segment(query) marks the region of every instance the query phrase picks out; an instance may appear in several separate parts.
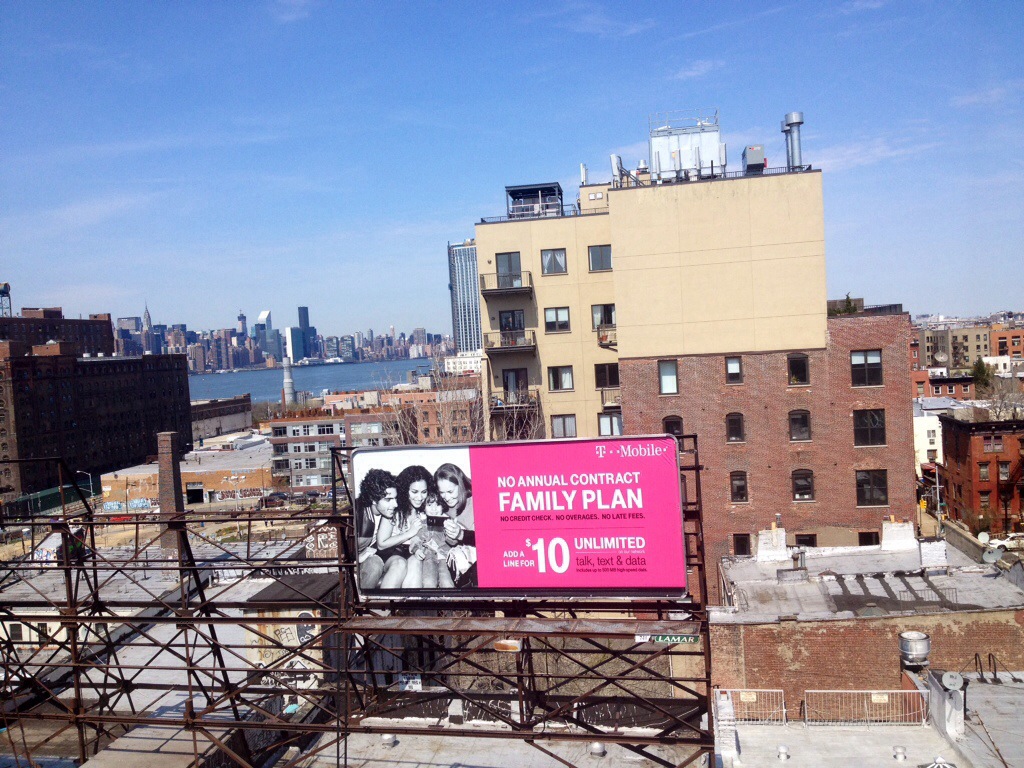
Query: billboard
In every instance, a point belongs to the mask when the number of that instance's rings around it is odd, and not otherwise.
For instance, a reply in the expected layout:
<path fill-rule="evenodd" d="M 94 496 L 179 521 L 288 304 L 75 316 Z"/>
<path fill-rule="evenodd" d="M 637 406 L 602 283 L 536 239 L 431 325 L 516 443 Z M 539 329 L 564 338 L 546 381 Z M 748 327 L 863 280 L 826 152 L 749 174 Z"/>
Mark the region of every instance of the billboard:
<path fill-rule="evenodd" d="M 447 446 L 411 446 L 356 450 L 352 461 L 360 593 L 376 596 L 565 596 L 643 594 L 681 595 L 686 589 L 685 549 L 677 441 L 668 435 Z"/>

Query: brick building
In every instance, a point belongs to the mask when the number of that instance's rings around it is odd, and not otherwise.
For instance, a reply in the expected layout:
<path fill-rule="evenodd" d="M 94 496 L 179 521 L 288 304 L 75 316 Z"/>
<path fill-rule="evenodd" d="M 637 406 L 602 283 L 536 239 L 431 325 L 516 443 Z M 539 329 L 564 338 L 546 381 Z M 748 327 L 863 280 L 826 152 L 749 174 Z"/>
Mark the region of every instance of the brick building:
<path fill-rule="evenodd" d="M 990 342 L 989 346 L 992 356 L 1007 356 L 1017 360 L 1024 359 L 1024 328 L 1018 327 L 1014 328 L 993 328 L 990 333 Z"/>
<path fill-rule="evenodd" d="M 191 435 L 187 364 L 183 355 L 152 355 L 141 358 L 78 357 L 76 345 L 66 342 L 29 346 L 16 342 L 0 342 L 0 459 L 25 459 L 62 456 L 72 471 L 94 473 L 136 464 L 157 453 L 156 432 L 176 431 L 183 435 Z M 59 484 L 56 468 L 51 464 L 27 463 L 0 465 L 0 500 L 11 502 L 22 494 L 48 489 Z"/>
<path fill-rule="evenodd" d="M 192 429 L 192 439 L 195 444 L 204 439 L 252 428 L 252 410 L 251 395 L 245 394 L 239 396 L 209 400 L 193 401 L 191 405 Z"/>
<path fill-rule="evenodd" d="M 345 444 L 346 431 L 344 418 L 339 414 L 318 410 L 308 410 L 282 417 L 274 418 L 270 422 L 273 457 L 272 464 L 272 475 L 276 483 L 286 484 L 296 488 L 326 490 L 330 488 L 332 474 L 331 449 Z"/>
<path fill-rule="evenodd" d="M 925 381 L 924 391 L 923 395 L 915 395 L 919 397 L 951 397 L 961 400 L 973 400 L 976 396 L 974 381 L 971 376 L 936 375 L 928 377 Z"/>
<path fill-rule="evenodd" d="M 883 517 L 912 515 L 915 502 L 912 413 L 905 354 L 911 330 L 907 314 L 884 316 L 845 315 L 829 318 L 826 348 L 736 354 L 620 359 L 620 380 L 629 397 L 623 398 L 623 422 L 629 434 L 668 432 L 695 433 L 699 436 L 705 535 L 709 563 L 729 554 L 749 554 L 755 549 L 756 533 L 779 518 L 790 532 L 791 545 L 832 546 L 876 543 Z"/>
<path fill-rule="evenodd" d="M 996 533 L 1021 530 L 1024 507 L 1024 420 L 990 421 L 982 408 L 969 411 L 959 411 L 953 416 L 943 415 L 939 417 L 942 428 L 943 464 L 939 466 L 940 483 L 948 514 L 954 519 L 964 522 L 975 532 L 989 530 Z"/>
<path fill-rule="evenodd" d="M 724 689 L 782 689 L 789 709 L 795 716 L 807 690 L 891 690 L 900 688 L 899 634 L 906 631 L 924 632 L 931 637 L 931 668 L 954 670 L 973 668 L 976 653 L 984 660 L 993 653 L 1001 669 L 1024 669 L 1024 644 L 1020 643 L 1024 616 L 1024 571 L 1020 562 L 1008 568 L 980 564 L 945 540 L 915 540 L 911 524 L 886 524 L 880 546 L 809 550 L 797 568 L 786 550 L 780 549 L 777 558 L 727 558 L 721 569 L 726 607 L 712 609 L 710 626 L 714 684 Z"/>
<path fill-rule="evenodd" d="M 110 314 L 91 314 L 88 319 L 64 318 L 61 307 L 51 308 L 23 308 L 20 317 L 0 317 L 0 341 L 12 341 L 24 343 L 29 346 L 44 345 L 52 341 L 73 343 L 80 354 L 110 356 L 115 352 L 112 322 Z"/>

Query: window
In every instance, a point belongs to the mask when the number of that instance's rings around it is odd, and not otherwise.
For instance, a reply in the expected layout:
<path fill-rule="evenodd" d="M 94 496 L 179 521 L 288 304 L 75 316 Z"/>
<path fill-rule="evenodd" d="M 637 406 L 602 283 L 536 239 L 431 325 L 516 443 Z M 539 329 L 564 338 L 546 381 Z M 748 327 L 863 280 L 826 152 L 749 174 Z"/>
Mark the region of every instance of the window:
<path fill-rule="evenodd" d="M 927 462 L 936 462 L 937 458 L 937 450 L 933 449 L 929 449 L 931 450 L 927 450 Z"/>
<path fill-rule="evenodd" d="M 311 424 L 303 424 L 302 427 L 302 436 L 309 436 L 311 433 Z"/>
<path fill-rule="evenodd" d="M 854 446 L 874 446 L 886 444 L 885 416 L 885 409 L 873 409 L 869 410 L 855 410 L 853 414 L 854 426 Z"/>
<path fill-rule="evenodd" d="M 858 546 L 875 546 L 879 545 L 880 541 L 879 533 L 876 531 L 862 531 L 858 533 Z"/>
<path fill-rule="evenodd" d="M 919 396 L 923 396 L 924 394 L 924 386 L 925 386 L 923 382 L 918 382 L 916 386 L 917 388 L 917 395 Z"/>
<path fill-rule="evenodd" d="M 555 308 L 545 308 L 545 333 L 567 332 L 570 330 L 569 315 L 569 307 L 559 307 Z"/>
<path fill-rule="evenodd" d="M 980 506 L 981 510 L 988 511 L 991 507 L 991 491 L 980 491 L 979 496 Z"/>
<path fill-rule="evenodd" d="M 607 364 L 595 364 L 595 376 L 596 386 L 598 389 L 619 387 L 619 368 L 618 363 L 611 363 Z"/>
<path fill-rule="evenodd" d="M 317 460 L 314 456 L 305 458 L 304 467 L 306 469 L 317 469 Z"/>
<path fill-rule="evenodd" d="M 809 411 L 804 410 L 794 410 L 789 413 L 789 429 L 791 441 L 807 441 L 811 440 L 811 423 Z"/>
<path fill-rule="evenodd" d="M 301 431 L 300 427 L 294 425 L 291 429 L 291 436 L 301 436 Z"/>
<path fill-rule="evenodd" d="M 678 394 L 677 366 L 675 360 L 658 361 L 659 385 L 659 390 L 661 394 Z"/>
<path fill-rule="evenodd" d="M 292 469 L 297 470 L 301 470 L 303 467 L 303 462 L 301 458 L 297 459 L 293 459 L 292 464 Z"/>
<path fill-rule="evenodd" d="M 317 451 L 317 443 L 311 443 L 309 444 L 305 444 L 304 447 L 305 452 L 314 453 Z"/>
<path fill-rule="evenodd" d="M 612 270 L 611 255 L 611 245 L 595 245 L 589 247 L 589 266 L 591 272 Z"/>
<path fill-rule="evenodd" d="M 298 443 L 293 443 L 291 446 L 291 453 L 302 453 L 302 445 Z"/>
<path fill-rule="evenodd" d="M 748 492 L 747 473 L 742 471 L 730 472 L 730 497 L 732 502 L 739 503 L 748 502 Z"/>
<path fill-rule="evenodd" d="M 1009 480 L 1010 462 L 998 462 L 998 477 L 1000 481 L 1005 481 Z"/>
<path fill-rule="evenodd" d="M 795 470 L 792 474 L 792 496 L 794 501 L 810 501 L 814 500 L 814 478 L 812 470 Z"/>
<path fill-rule="evenodd" d="M 799 353 L 789 354 L 787 359 L 788 367 L 788 385 L 805 385 L 810 383 L 809 372 L 809 359 L 807 355 Z"/>
<path fill-rule="evenodd" d="M 795 545 L 798 547 L 817 547 L 817 534 L 795 534 Z"/>
<path fill-rule="evenodd" d="M 605 326 L 615 327 L 616 322 L 615 304 L 600 304 L 598 305 L 592 305 L 592 326 L 595 331 L 600 327 Z"/>
<path fill-rule="evenodd" d="M 318 435 L 330 435 L 334 434 L 334 424 L 319 424 L 317 428 Z"/>
<path fill-rule="evenodd" d="M 599 432 L 600 436 L 618 436 L 622 434 L 622 414 L 614 413 L 612 414 L 599 414 Z"/>
<path fill-rule="evenodd" d="M 573 373 L 572 366 L 554 366 L 548 368 L 548 382 L 550 391 L 564 391 L 573 389 Z"/>
<path fill-rule="evenodd" d="M 857 506 L 888 506 L 887 475 L 887 470 L 865 470 L 856 472 L 856 484 Z"/>
<path fill-rule="evenodd" d="M 283 437 L 287 436 L 287 427 L 280 427 L 274 426 L 272 432 L 272 437 Z"/>
<path fill-rule="evenodd" d="M 883 384 L 881 350 L 851 351 L 851 370 L 852 386 L 877 386 Z"/>
<path fill-rule="evenodd" d="M 971 385 L 969 384 L 963 384 L 962 386 L 962 390 L 964 394 L 969 394 L 970 392 Z"/>
<path fill-rule="evenodd" d="M 983 451 L 986 453 L 995 453 L 1003 451 L 1003 439 L 1001 435 L 992 435 L 983 437 Z"/>
<path fill-rule="evenodd" d="M 17 623 L 8 624 L 10 640 L 14 642 L 21 642 L 24 640 L 22 623 Z"/>
<path fill-rule="evenodd" d="M 565 249 L 546 249 L 541 251 L 542 267 L 542 275 L 565 274 L 567 271 L 567 266 L 566 253 Z"/>
<path fill-rule="evenodd" d="M 576 437 L 576 420 L 575 415 L 555 415 L 551 417 L 552 421 L 552 437 L 557 438 L 567 438 Z"/>
<path fill-rule="evenodd" d="M 745 442 L 744 418 L 742 413 L 731 413 L 726 415 L 726 430 L 727 442 Z"/>
<path fill-rule="evenodd" d="M 937 396 L 942 394 L 941 393 L 941 386 L 936 385 L 932 387 L 933 394 Z"/>
<path fill-rule="evenodd" d="M 430 429 L 429 427 L 425 427 L 422 429 L 423 437 L 429 437 L 431 436 Z"/>
<path fill-rule="evenodd" d="M 671 416 L 663 419 L 662 423 L 663 433 L 679 437 L 683 435 L 683 421 L 681 417 L 675 416 Z"/>
<path fill-rule="evenodd" d="M 733 554 L 737 556 L 751 556 L 751 538 L 750 534 L 733 534 L 732 538 L 733 548 Z"/>
<path fill-rule="evenodd" d="M 725 357 L 726 371 L 726 384 L 739 384 L 743 383 L 742 359 L 739 357 Z"/>
<path fill-rule="evenodd" d="M 955 385 L 948 385 L 947 388 L 947 393 L 950 394 L 955 394 Z"/>
<path fill-rule="evenodd" d="M 990 481 L 990 466 L 988 462 L 979 464 L 979 481 Z"/>

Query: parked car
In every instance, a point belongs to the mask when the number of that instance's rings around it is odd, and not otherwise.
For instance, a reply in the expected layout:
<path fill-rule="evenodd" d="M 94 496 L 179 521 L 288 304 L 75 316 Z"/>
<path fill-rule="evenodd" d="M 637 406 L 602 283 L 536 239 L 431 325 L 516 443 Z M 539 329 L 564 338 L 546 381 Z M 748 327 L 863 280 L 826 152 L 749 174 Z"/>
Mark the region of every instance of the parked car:
<path fill-rule="evenodd" d="M 1017 533 L 1010 533 L 1005 535 L 1001 538 L 989 540 L 990 546 L 999 547 L 1009 550 L 1024 550 L 1024 533 L 1019 532 Z"/>

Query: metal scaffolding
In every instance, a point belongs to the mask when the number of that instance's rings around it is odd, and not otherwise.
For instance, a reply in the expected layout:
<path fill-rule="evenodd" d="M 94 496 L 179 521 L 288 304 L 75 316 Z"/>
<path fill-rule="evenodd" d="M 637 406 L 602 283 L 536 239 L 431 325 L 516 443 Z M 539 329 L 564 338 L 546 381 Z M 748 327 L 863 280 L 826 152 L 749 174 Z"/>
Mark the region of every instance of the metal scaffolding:
<path fill-rule="evenodd" d="M 448 739 L 519 739 L 565 765 L 556 742 L 604 742 L 666 766 L 685 766 L 712 754 L 711 662 L 705 597 L 707 585 L 701 529 L 700 465 L 695 436 L 680 437 L 686 547 L 694 601 L 542 598 L 504 599 L 359 599 L 355 581 L 356 552 L 352 503 L 343 472 L 345 448 L 333 449 L 333 507 L 293 511 L 266 509 L 206 515 L 138 510 L 116 524 L 95 512 L 62 459 L 50 459 L 73 492 L 57 517 L 17 524 L 31 531 L 32 551 L 0 563 L 1 756 L 26 767 L 57 753 L 81 762 L 128 737 L 174 753 L 182 765 L 311 766 L 319 753 L 348 766 L 349 735 L 359 733 L 406 734 Z M 131 543 L 109 548 L 100 542 L 114 525 L 134 533 Z M 290 540 L 279 533 L 289 526 L 303 531 Z M 212 534 L 224 522 L 235 536 Z"/>

